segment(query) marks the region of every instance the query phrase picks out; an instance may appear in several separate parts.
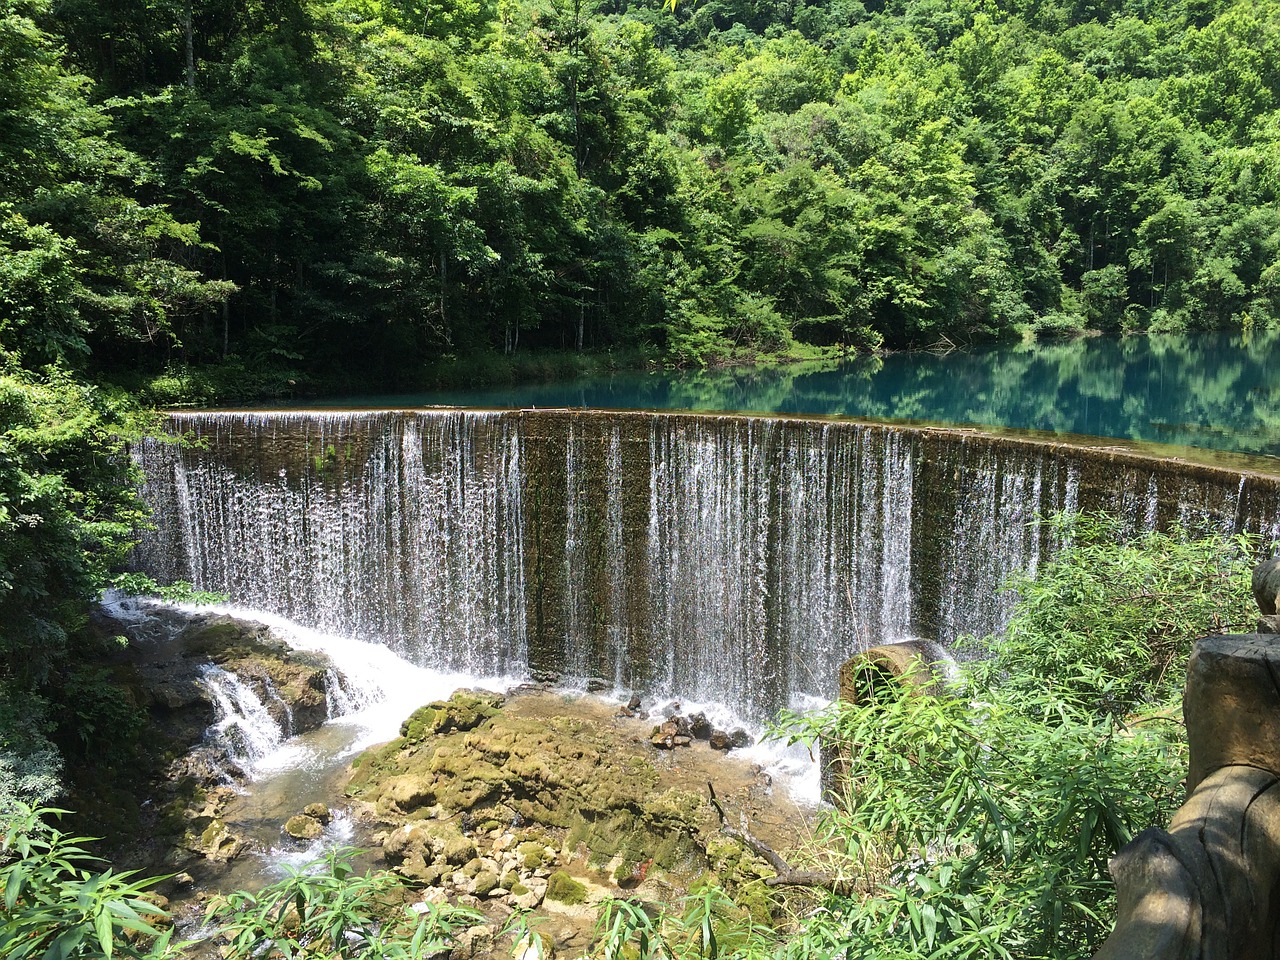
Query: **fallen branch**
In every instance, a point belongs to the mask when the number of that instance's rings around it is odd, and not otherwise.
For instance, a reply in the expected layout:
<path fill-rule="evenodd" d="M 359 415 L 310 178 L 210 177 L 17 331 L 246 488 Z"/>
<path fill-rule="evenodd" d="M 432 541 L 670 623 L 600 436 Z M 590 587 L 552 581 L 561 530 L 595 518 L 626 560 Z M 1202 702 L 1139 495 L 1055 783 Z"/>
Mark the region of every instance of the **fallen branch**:
<path fill-rule="evenodd" d="M 752 835 L 745 827 L 738 829 L 728 825 L 726 812 L 716 796 L 713 784 L 709 780 L 707 784 L 711 804 L 717 812 L 722 832 L 727 836 L 737 841 L 769 863 L 778 875 L 764 879 L 766 887 L 799 886 L 822 888 L 841 895 L 848 895 L 852 889 L 851 881 L 833 876 L 822 871 L 800 870 L 793 867 L 766 843 Z"/>

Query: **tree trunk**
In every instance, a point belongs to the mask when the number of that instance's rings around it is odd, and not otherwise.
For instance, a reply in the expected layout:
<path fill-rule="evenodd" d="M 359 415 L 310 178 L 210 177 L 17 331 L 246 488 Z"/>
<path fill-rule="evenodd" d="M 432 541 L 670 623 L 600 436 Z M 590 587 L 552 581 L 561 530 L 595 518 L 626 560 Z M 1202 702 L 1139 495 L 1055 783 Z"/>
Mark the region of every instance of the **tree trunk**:
<path fill-rule="evenodd" d="M 193 0 L 186 0 L 183 10 L 183 21 L 182 25 L 184 34 L 185 46 L 186 84 L 188 88 L 194 90 L 195 86 L 195 68 L 193 34 Z"/>

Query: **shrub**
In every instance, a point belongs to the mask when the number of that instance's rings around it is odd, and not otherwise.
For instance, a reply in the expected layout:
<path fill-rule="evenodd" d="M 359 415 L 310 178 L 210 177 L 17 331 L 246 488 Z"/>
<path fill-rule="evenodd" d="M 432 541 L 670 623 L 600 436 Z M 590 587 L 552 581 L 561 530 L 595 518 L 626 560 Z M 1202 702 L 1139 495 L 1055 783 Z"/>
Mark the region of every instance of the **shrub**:
<path fill-rule="evenodd" d="M 60 958 L 162 960 L 177 956 L 180 945 L 171 943 L 172 930 L 159 931 L 154 922 L 166 918 L 163 910 L 145 898 L 145 892 L 156 880 L 133 880 L 134 873 L 100 869 L 102 862 L 79 846 L 86 838 L 68 837 L 46 822 L 65 811 L 35 809 L 20 803 L 0 810 L 5 835 L 0 850 L 0 900 L 5 908 L 0 917 L 0 955 L 10 960 L 33 958 Z"/>

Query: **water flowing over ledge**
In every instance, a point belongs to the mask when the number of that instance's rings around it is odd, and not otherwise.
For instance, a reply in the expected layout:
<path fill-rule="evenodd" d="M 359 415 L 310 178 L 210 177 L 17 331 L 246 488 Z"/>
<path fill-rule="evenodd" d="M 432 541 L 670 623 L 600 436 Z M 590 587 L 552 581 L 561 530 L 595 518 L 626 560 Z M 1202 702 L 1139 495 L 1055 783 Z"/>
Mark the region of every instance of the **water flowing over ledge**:
<path fill-rule="evenodd" d="M 200 440 L 192 447 L 148 440 L 137 449 L 156 523 L 137 552 L 138 567 L 160 579 L 183 579 L 322 631 L 381 642 L 419 665 L 478 674 L 522 673 L 719 702 L 746 716 L 762 717 L 806 697 L 833 697 L 839 663 L 870 645 L 919 635 L 941 640 L 1000 629 L 1011 601 L 1000 589 L 1008 574 L 1031 569 L 1058 547 L 1051 532 L 1029 524 L 1039 514 L 1068 509 L 1106 509 L 1134 529 L 1181 524 L 1274 537 L 1280 532 L 1280 477 L 1252 470 L 1200 465 L 1130 451 L 954 430 L 821 420 L 633 412 L 420 410 L 416 411 L 197 413 L 171 415 L 169 429 Z"/>

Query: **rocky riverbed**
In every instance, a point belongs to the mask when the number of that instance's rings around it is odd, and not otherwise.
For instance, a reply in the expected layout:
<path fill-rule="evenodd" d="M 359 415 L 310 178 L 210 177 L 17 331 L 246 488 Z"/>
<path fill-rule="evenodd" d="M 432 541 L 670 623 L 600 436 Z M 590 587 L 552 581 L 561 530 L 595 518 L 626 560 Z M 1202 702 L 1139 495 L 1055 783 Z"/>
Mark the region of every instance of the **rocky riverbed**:
<path fill-rule="evenodd" d="M 397 738 L 346 759 L 325 741 L 341 734 L 325 719 L 345 679 L 323 655 L 298 652 L 261 624 L 231 617 L 151 608 L 105 619 L 104 629 L 130 633 L 132 642 L 113 665 L 118 677 L 147 715 L 163 759 L 140 807 L 144 829 L 133 860 L 174 874 L 163 890 L 193 925 L 210 895 L 269 882 L 279 860 L 300 864 L 337 844 L 363 848 L 359 868 L 395 871 L 420 903 L 452 902 L 477 910 L 488 919 L 468 930 L 455 952 L 461 958 L 511 954 L 498 932 L 513 914 L 529 914 L 548 945 L 572 957 L 587 950 L 601 903 L 620 896 L 670 908 L 703 879 L 713 877 L 763 914 L 771 909 L 763 880 L 772 868 L 731 834 L 743 828 L 784 855 L 800 846 L 808 830 L 807 812 L 742 748 L 751 742 L 743 730 L 717 731 L 699 715 L 683 716 L 678 706 L 623 703 L 528 684 L 503 694 L 467 689 L 425 704 L 403 720 Z M 221 729 L 219 697 L 207 678 L 212 667 L 249 688 L 300 753 L 292 770 L 252 775 L 236 762 L 236 735 Z"/>

